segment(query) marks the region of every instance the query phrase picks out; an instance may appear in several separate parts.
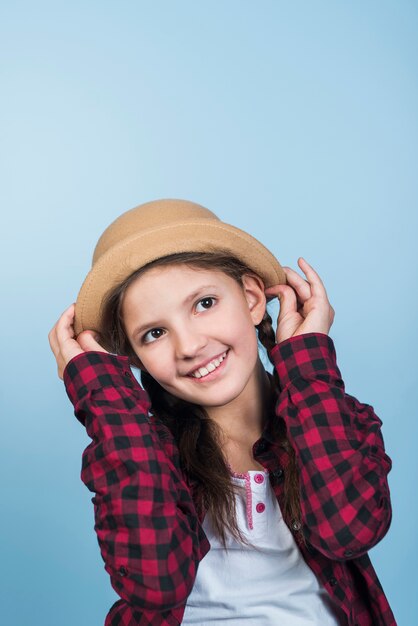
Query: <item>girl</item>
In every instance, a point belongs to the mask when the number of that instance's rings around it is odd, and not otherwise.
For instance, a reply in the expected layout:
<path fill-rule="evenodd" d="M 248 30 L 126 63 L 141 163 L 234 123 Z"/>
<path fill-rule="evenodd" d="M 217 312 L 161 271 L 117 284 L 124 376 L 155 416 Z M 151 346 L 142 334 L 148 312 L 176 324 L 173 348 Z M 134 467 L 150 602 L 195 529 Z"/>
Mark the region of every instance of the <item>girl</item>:
<path fill-rule="evenodd" d="M 380 420 L 371 406 L 346 393 L 329 332 L 335 315 L 320 276 L 302 257 L 297 261 L 306 278 L 280 263 L 260 242 L 240 229 L 222 222 L 208 209 L 184 200 L 161 200 L 143 204 L 121 215 L 103 232 L 94 251 L 93 264 L 77 298 L 49 332 L 49 341 L 74 412 L 92 440 L 83 453 L 81 478 L 93 495 L 95 528 L 105 568 L 119 597 L 105 619 L 105 626 L 209 625 L 288 626 L 356 626 L 397 625 L 367 552 L 387 534 L 392 514 L 387 476 L 393 465 L 384 448 Z M 276 333 L 265 304 L 275 296 L 281 300 Z M 265 347 L 275 373 L 266 372 L 259 358 L 258 341 Z M 141 369 L 141 385 L 132 374 L 131 365 Z"/>

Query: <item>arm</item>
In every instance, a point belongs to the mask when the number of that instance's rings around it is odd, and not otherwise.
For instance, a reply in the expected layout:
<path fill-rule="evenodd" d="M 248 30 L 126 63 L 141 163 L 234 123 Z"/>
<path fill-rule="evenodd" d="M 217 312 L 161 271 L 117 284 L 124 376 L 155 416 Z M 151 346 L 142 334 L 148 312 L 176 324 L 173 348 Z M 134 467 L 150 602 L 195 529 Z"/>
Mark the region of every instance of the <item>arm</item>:
<path fill-rule="evenodd" d="M 274 346 L 270 352 L 280 380 L 280 391 L 275 412 L 285 420 L 289 439 L 296 453 L 300 470 L 300 496 L 305 537 L 315 548 L 329 558 L 336 560 L 345 560 L 363 555 L 382 539 L 390 528 L 392 513 L 387 476 L 393 464 L 385 451 L 381 428 L 382 422 L 370 405 L 361 403 L 356 398 L 345 392 L 344 383 L 337 365 L 335 349 L 332 339 L 325 333 L 311 332 L 287 339 Z"/>
<path fill-rule="evenodd" d="M 128 358 L 101 352 L 90 351 L 77 355 L 69 361 L 64 371 L 63 378 L 68 396 L 75 409 L 74 413 L 92 440 L 83 452 L 81 478 L 91 492 L 95 493 L 93 499 L 96 531 L 101 552 L 113 588 L 123 600 L 144 611 L 167 611 L 185 602 L 193 586 L 199 562 L 209 550 L 209 543 L 200 526 L 193 502 L 176 461 L 176 449 L 168 434 L 166 444 L 158 436 L 148 416 L 149 400 L 148 395 L 137 382 L 130 369 Z M 167 454 L 170 449 L 174 455 Z"/>

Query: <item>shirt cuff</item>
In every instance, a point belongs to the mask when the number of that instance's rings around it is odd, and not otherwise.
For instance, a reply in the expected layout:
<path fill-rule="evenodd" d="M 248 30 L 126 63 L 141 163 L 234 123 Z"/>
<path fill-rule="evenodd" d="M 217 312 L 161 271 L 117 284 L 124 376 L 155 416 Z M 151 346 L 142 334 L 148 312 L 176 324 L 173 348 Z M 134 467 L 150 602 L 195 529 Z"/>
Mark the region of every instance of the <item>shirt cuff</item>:
<path fill-rule="evenodd" d="M 73 405 L 89 393 L 109 386 L 116 387 L 127 387 L 135 389 L 143 394 L 145 399 L 149 400 L 147 394 L 136 379 L 131 370 L 128 357 L 97 351 L 89 351 L 78 354 L 67 363 L 63 373 L 63 380 L 67 394 Z"/>
<path fill-rule="evenodd" d="M 322 373 L 331 374 L 340 379 L 341 375 L 336 362 L 336 353 L 334 343 L 330 336 L 324 333 L 314 332 L 310 332 L 289 338 L 275 345 L 269 352 L 269 353 L 279 377 L 280 383 L 283 388 L 292 383 L 299 378 L 317 378 L 318 374 Z"/>

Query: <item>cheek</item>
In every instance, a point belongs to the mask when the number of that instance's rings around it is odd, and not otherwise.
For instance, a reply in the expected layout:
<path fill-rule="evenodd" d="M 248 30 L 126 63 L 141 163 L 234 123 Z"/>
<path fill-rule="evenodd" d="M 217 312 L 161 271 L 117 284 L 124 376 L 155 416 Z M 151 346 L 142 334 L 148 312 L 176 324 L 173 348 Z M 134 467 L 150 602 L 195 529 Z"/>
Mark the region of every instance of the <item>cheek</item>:
<path fill-rule="evenodd" d="M 235 317 L 229 324 L 224 326 L 222 338 L 225 345 L 230 345 L 238 360 L 237 365 L 241 365 L 244 369 L 253 368 L 259 356 L 258 347 L 257 332 L 251 320 L 241 314 Z"/>
<path fill-rule="evenodd" d="M 148 351 L 146 349 L 142 354 L 142 364 L 150 375 L 162 386 L 170 381 L 175 373 L 175 364 L 170 350 L 167 351 L 167 345 L 166 342 L 164 346 L 153 346 L 153 349 Z"/>
<path fill-rule="evenodd" d="M 158 382 L 168 378 L 170 374 L 170 367 L 168 363 L 161 359 L 154 361 L 149 360 L 145 363 L 143 362 L 145 367 L 152 377 L 156 379 Z"/>

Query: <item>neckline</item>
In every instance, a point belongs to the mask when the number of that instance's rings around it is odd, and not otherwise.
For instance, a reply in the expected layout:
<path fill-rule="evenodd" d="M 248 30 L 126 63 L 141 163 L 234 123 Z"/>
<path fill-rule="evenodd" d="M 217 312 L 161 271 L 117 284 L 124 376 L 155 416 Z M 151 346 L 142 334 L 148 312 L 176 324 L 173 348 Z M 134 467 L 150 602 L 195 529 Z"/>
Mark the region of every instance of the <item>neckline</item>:
<path fill-rule="evenodd" d="M 266 476 L 270 473 L 268 470 L 264 468 L 263 470 L 256 469 L 250 470 L 245 471 L 247 472 L 239 473 L 234 471 L 229 463 L 227 461 L 227 465 L 229 469 L 229 471 L 232 477 L 242 479 L 246 479 L 246 478 L 256 474 L 262 474 Z"/>

